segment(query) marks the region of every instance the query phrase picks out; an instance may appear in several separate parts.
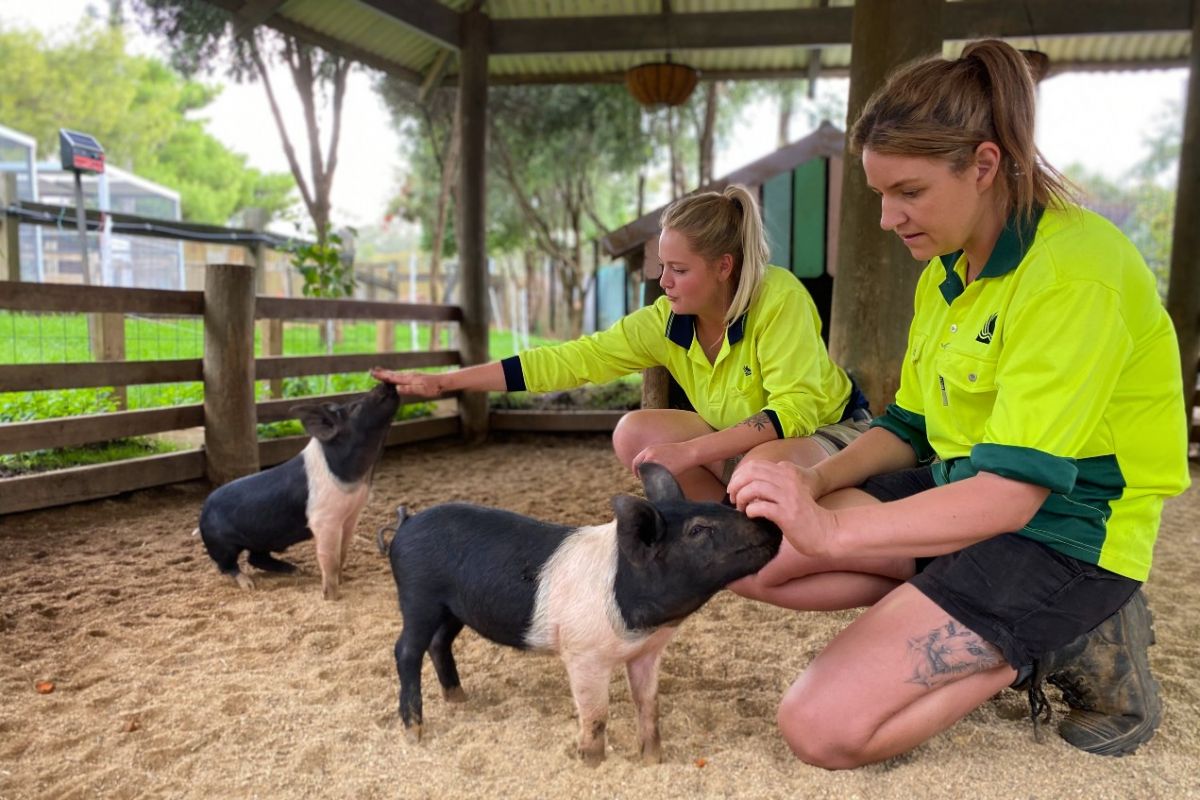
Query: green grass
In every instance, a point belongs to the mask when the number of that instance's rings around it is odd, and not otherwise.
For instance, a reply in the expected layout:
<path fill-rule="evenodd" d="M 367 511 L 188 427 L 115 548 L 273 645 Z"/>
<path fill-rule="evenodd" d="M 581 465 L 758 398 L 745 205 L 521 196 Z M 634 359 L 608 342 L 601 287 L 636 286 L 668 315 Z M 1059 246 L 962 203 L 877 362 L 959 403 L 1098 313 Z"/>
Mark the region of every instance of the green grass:
<path fill-rule="evenodd" d="M 110 462 L 176 451 L 182 447 L 159 439 L 144 437 L 132 437 L 108 442 L 96 443 L 75 447 L 31 451 L 17 454 L 0 455 L 0 477 Z"/>

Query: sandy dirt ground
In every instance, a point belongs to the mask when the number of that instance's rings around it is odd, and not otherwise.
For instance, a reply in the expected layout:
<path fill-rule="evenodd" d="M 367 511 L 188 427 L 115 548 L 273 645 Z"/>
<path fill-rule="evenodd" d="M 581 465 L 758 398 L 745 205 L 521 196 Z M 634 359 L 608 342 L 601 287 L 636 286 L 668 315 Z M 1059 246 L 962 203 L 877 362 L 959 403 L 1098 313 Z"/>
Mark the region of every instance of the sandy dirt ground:
<path fill-rule="evenodd" d="M 410 744 L 396 718 L 396 679 L 392 649 L 401 624 L 388 562 L 374 550 L 373 533 L 401 502 L 416 510 L 447 500 L 470 500 L 566 523 L 590 524 L 608 520 L 611 495 L 640 489 L 616 463 L 603 436 L 505 438 L 474 449 L 449 441 L 388 451 L 360 527 L 340 602 L 322 601 L 313 546 L 305 542 L 288 552 L 303 574 L 261 577 L 258 590 L 244 593 L 219 576 L 192 532 L 207 487 L 187 484 L 0 520 L 0 798 L 516 798 L 928 798 L 1200 798 L 1200 677 L 1196 667 L 1200 637 L 1200 499 L 1197 488 L 1169 503 L 1148 593 L 1155 614 L 1158 643 L 1151 655 L 1167 704 L 1159 735 L 1132 758 L 1110 759 L 1078 753 L 1048 730 L 1043 744 L 1035 743 L 1022 696 L 1007 690 L 949 730 L 906 756 L 855 771 L 831 773 L 796 762 L 775 730 L 777 699 L 819 651 L 856 613 L 790 613 L 722 593 L 685 624 L 665 655 L 661 685 L 664 764 L 640 765 L 632 706 L 622 675 L 613 677 L 608 761 L 593 770 L 574 759 L 576 725 L 564 669 L 556 658 L 500 648 L 466 630 L 455 645 L 468 702 L 444 703 L 427 659 L 425 670 L 425 738 Z M 55 684 L 52 693 L 37 692 L 41 680 Z"/>

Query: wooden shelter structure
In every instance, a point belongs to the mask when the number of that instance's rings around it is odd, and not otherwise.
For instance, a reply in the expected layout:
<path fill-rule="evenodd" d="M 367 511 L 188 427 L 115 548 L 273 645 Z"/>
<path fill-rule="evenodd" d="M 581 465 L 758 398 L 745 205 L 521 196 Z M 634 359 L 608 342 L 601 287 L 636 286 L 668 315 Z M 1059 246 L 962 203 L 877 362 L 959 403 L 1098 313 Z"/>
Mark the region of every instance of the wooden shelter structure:
<path fill-rule="evenodd" d="M 700 69 L 703 80 L 850 75 L 848 128 L 869 96 L 895 66 L 934 53 L 956 54 L 967 40 L 994 36 L 1048 55 L 1051 72 L 1189 66 L 1193 77 L 1200 71 L 1200 0 L 792 0 L 670 0 L 262 0 L 206 0 L 231 13 L 242 30 L 262 24 L 423 86 L 456 81 L 461 90 L 463 223 L 460 236 L 465 364 L 486 360 L 485 147 L 488 85 L 527 83 L 619 82 L 635 64 L 670 58 Z M 877 207 L 864 182 L 860 164 L 850 160 L 843 169 L 838 271 L 830 345 L 835 359 L 853 371 L 877 409 L 894 397 L 917 271 L 888 268 L 910 261 L 900 241 L 878 228 Z M 1168 305 L 1180 339 L 1188 407 L 1192 406 L 1200 325 L 1200 143 L 1200 80 L 1188 84 Z M 481 400 L 464 408 L 463 425 L 468 434 L 482 434 L 488 419 Z M 888 281 L 868 279 L 883 273 Z"/>

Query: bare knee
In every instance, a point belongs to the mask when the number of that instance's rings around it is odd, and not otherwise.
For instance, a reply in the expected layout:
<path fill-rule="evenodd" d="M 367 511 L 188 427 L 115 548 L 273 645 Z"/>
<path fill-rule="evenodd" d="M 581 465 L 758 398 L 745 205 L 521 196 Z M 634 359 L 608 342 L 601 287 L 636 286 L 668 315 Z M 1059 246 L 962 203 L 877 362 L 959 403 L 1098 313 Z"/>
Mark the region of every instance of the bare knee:
<path fill-rule="evenodd" d="M 648 437 L 649 432 L 648 415 L 645 410 L 636 410 L 623 415 L 618 421 L 613 433 L 613 448 L 617 457 L 625 466 L 629 467 L 638 453 L 649 444 Z"/>
<path fill-rule="evenodd" d="M 810 692 L 804 690 L 801 684 L 796 684 L 785 695 L 778 708 L 777 723 L 786 742 L 797 758 L 808 764 L 830 770 L 851 769 L 869 762 L 864 753 L 866 737 L 847 728 L 834 709 L 827 708 Z"/>

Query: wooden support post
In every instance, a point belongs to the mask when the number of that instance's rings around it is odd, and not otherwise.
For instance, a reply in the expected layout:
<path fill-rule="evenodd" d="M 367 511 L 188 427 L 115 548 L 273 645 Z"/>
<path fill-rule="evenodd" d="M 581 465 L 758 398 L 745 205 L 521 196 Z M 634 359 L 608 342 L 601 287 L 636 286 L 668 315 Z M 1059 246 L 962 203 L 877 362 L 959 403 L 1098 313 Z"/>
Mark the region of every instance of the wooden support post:
<path fill-rule="evenodd" d="M 254 289 L 256 294 L 261 295 L 267 294 L 266 265 L 267 247 L 261 241 L 252 245 L 248 245 L 246 249 L 249 260 L 255 271 Z M 267 214 L 265 209 L 255 207 L 245 209 L 243 213 L 243 219 L 245 227 L 258 233 L 264 232 L 267 219 Z"/>
<path fill-rule="evenodd" d="M 253 330 L 255 306 L 253 270 L 247 266 L 232 264 L 209 264 L 206 271 L 204 298 L 205 353 L 203 363 L 204 393 L 204 429 L 207 478 L 217 486 L 239 477 L 257 472 L 259 468 L 254 387 L 255 372 Z"/>
<path fill-rule="evenodd" d="M 4 269 L 0 269 L 0 274 L 8 281 L 21 281 L 19 225 L 17 218 L 10 218 L 4 213 L 0 213 L 0 259 L 3 263 Z M 13 173 L 5 173 L 0 184 L 0 210 L 6 209 L 9 204 L 19 200 L 17 189 L 17 176 Z"/>
<path fill-rule="evenodd" d="M 261 352 L 263 356 L 283 356 L 283 319 L 265 319 L 260 321 Z M 270 397 L 278 399 L 283 397 L 283 380 L 279 378 L 272 378 L 269 382 Z"/>
<path fill-rule="evenodd" d="M 460 325 L 461 350 L 465 365 L 481 364 L 489 360 L 488 329 L 488 289 L 485 206 L 486 184 L 486 157 L 489 17 L 481 11 L 475 9 L 462 12 L 462 47 L 460 53 L 460 88 L 458 99 L 462 128 L 460 182 L 462 205 L 461 214 L 462 228 L 458 231 L 460 260 L 460 300 L 464 318 Z M 486 393 L 468 392 L 459 401 L 464 437 L 471 442 L 478 442 L 487 435 L 488 413 Z"/>
<path fill-rule="evenodd" d="M 1200 0 L 1192 0 L 1192 43 L 1189 64 L 1190 68 L 1178 171 L 1176 205 L 1172 236 L 1172 249 L 1167 304 L 1179 342 L 1185 406 L 1190 439 L 1196 394 L 1197 364 L 1200 353 L 1200 233 L 1195 222 L 1200 216 L 1200 133 Z"/>
<path fill-rule="evenodd" d="M 95 357 L 97 361 L 118 362 L 126 360 L 126 347 L 124 323 L 125 318 L 123 313 L 101 313 L 96 316 L 96 346 Z M 118 410 L 126 410 L 128 406 L 128 390 L 126 386 L 113 386 L 113 394 Z"/>
<path fill-rule="evenodd" d="M 669 374 L 665 367 L 658 366 L 644 369 L 642 373 L 643 377 L 641 409 L 665 409 L 669 407 Z M 645 246 L 628 255 L 629 270 L 641 272 L 644 285 L 643 305 L 651 305 L 664 294 L 657 279 L 648 277 L 645 264 L 651 261 L 647 256 Z M 657 266 L 657 242 L 654 242 L 654 257 L 652 261 Z"/>
<path fill-rule="evenodd" d="M 895 398 L 913 307 L 912 299 L 920 269 L 895 233 L 881 230 L 879 223 L 880 207 L 878 198 L 868 189 L 860 158 L 846 158 L 843 171 L 837 275 L 833 292 L 829 347 L 834 360 L 849 371 L 869 400 L 873 411 L 879 413 Z M 941 54 L 943 0 L 856 0 L 851 30 L 852 48 L 847 132 L 856 122 L 867 100 L 895 68 L 917 57 Z"/>
<path fill-rule="evenodd" d="M 375 350 L 379 353 L 392 352 L 396 349 L 395 340 L 395 324 L 394 320 L 377 320 L 375 329 L 376 337 Z"/>

